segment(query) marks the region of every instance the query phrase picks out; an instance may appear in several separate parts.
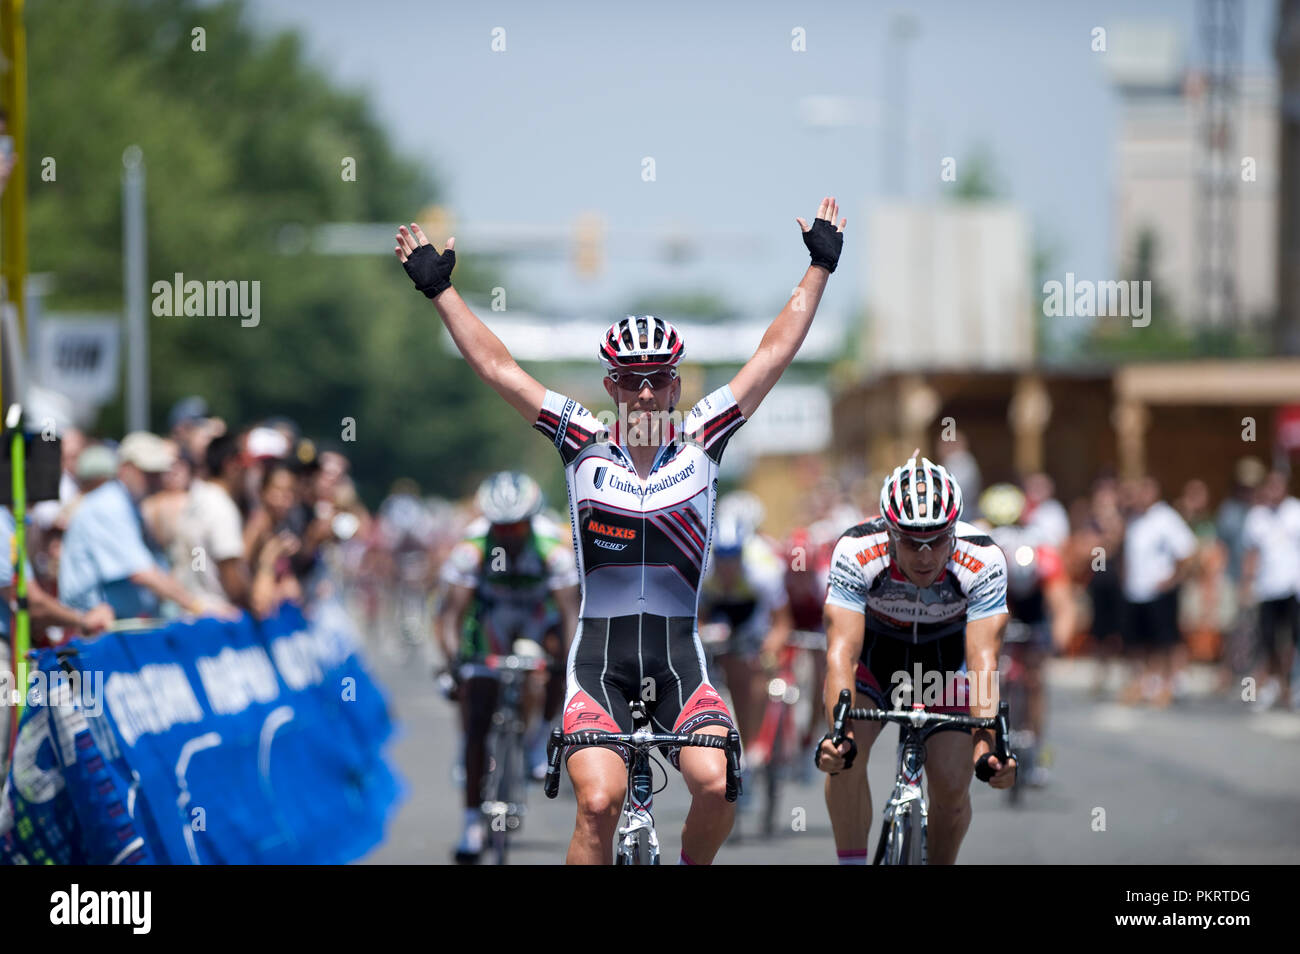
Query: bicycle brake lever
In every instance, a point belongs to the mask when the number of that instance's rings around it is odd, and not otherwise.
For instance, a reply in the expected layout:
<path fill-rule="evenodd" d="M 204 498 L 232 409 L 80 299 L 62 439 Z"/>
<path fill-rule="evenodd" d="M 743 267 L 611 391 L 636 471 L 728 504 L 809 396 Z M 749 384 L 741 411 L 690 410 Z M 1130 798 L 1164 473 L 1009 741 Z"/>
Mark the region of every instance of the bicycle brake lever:
<path fill-rule="evenodd" d="M 1009 742 L 1009 703 L 1005 700 L 1000 700 L 996 720 L 994 752 L 1000 763 L 1004 765 L 1016 756 L 1010 751 Z"/>
<path fill-rule="evenodd" d="M 741 793 L 742 785 L 740 775 L 739 761 L 740 741 L 738 731 L 732 728 L 727 735 L 726 757 L 727 761 L 727 776 L 725 797 L 728 802 L 735 802 Z"/>
<path fill-rule="evenodd" d="M 845 740 L 845 724 L 847 720 L 847 713 L 851 705 L 851 691 L 845 688 L 840 694 L 833 711 L 832 743 L 837 747 Z"/>
<path fill-rule="evenodd" d="M 563 736 L 562 729 L 557 727 L 552 729 L 548 743 L 547 755 L 548 765 L 544 783 L 544 794 L 549 799 L 555 799 L 558 793 L 560 769 L 563 747 L 560 741 Z"/>

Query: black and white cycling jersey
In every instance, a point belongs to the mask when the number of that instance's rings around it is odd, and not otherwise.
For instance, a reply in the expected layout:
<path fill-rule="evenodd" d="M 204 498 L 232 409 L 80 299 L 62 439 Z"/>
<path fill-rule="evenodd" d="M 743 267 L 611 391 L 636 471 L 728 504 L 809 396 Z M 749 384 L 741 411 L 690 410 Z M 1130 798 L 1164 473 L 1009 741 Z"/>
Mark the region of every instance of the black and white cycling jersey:
<path fill-rule="evenodd" d="M 718 468 L 725 445 L 745 419 L 728 385 L 704 397 L 685 418 L 680 434 L 672 430 L 643 480 L 622 442 L 618 424 L 610 428 L 575 400 L 547 390 L 535 427 L 553 441 L 564 462 L 570 511 L 582 589 L 580 623 L 571 648 L 564 731 L 580 729 L 632 730 L 627 700 L 644 699 L 655 723 L 677 732 L 687 720 L 693 729 L 710 724 L 730 725 L 730 717 L 708 678 L 696 628 L 700 584 L 712 526 Z"/>
<path fill-rule="evenodd" d="M 826 603 L 864 614 L 867 637 L 879 635 L 921 644 L 964 631 L 966 623 L 1006 612 L 1007 570 L 1004 553 L 984 531 L 964 521 L 957 521 L 955 546 L 944 569 L 931 585 L 922 589 L 909 582 L 891 560 L 887 521 L 878 517 L 848 529 L 838 541 L 833 555 Z"/>

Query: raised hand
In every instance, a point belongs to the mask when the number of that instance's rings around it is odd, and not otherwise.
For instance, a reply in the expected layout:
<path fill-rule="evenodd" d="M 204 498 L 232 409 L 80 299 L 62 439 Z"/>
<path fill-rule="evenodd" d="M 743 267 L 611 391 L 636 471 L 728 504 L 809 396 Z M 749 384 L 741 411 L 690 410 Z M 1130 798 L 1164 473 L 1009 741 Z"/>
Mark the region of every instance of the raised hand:
<path fill-rule="evenodd" d="M 406 226 L 400 226 L 396 237 L 397 245 L 394 250 L 399 260 L 419 291 L 432 299 L 451 286 L 450 277 L 455 264 L 454 237 L 448 238 L 444 252 L 439 254 L 429 241 L 418 224 L 412 222 L 409 232 Z"/>
<path fill-rule="evenodd" d="M 834 197 L 825 197 L 822 201 L 817 215 L 811 227 L 801 218 L 795 217 L 802 231 L 804 242 L 810 253 L 813 266 L 822 267 L 833 273 L 837 265 L 843 243 L 843 233 L 847 223 L 847 218 L 840 218 L 838 227 L 834 224 L 839 211 L 837 202 Z"/>

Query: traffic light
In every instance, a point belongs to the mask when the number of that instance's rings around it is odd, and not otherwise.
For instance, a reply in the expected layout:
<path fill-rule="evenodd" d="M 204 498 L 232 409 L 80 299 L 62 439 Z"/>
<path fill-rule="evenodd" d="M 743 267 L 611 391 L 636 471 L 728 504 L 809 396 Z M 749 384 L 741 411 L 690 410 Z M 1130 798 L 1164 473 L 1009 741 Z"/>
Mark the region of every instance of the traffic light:
<path fill-rule="evenodd" d="M 443 247 L 448 237 L 454 234 L 455 223 L 454 218 L 450 210 L 440 205 L 430 205 L 421 211 L 415 220 L 420 226 L 431 243 L 439 249 Z"/>
<path fill-rule="evenodd" d="M 603 266 L 604 250 L 604 222 L 598 213 L 585 213 L 578 218 L 575 229 L 574 254 L 574 268 L 582 278 L 592 278 L 599 274 Z"/>

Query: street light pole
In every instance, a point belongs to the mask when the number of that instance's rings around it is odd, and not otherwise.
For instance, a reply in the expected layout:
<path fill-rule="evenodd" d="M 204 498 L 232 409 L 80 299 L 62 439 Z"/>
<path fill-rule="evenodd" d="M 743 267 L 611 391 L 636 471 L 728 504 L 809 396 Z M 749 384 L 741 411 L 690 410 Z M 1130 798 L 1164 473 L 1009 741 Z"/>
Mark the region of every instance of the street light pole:
<path fill-rule="evenodd" d="M 883 191 L 886 196 L 900 196 L 905 192 L 906 131 L 907 126 L 906 103 L 906 69 L 905 44 L 917 35 L 916 20 L 909 15 L 899 13 L 891 16 L 885 55 L 881 58 L 885 71 L 883 89 L 885 102 L 882 141 L 882 153 Z"/>
<path fill-rule="evenodd" d="M 145 175 L 142 150 L 135 144 L 123 151 L 123 189 L 124 315 L 127 345 L 126 372 L 126 432 L 149 429 L 149 370 L 146 307 L 146 242 L 144 201 L 145 189 Z"/>

